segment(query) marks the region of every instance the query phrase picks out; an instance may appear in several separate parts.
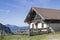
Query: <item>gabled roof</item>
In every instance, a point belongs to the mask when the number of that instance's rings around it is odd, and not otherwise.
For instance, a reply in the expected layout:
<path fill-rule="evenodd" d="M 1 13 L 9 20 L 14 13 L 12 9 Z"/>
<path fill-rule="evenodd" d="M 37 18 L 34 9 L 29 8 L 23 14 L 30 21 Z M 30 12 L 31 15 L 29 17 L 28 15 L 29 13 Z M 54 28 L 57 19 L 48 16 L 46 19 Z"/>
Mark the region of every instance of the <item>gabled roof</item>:
<path fill-rule="evenodd" d="M 60 10 L 53 9 L 41 8 L 35 8 L 37 7 L 33 8 L 37 13 L 37 14 L 41 15 L 44 19 L 60 19 Z"/>
<path fill-rule="evenodd" d="M 60 10 L 53 9 L 43 8 L 32 7 L 32 11 L 33 10 L 44 20 L 49 19 L 50 20 L 51 19 L 60 20 Z"/>

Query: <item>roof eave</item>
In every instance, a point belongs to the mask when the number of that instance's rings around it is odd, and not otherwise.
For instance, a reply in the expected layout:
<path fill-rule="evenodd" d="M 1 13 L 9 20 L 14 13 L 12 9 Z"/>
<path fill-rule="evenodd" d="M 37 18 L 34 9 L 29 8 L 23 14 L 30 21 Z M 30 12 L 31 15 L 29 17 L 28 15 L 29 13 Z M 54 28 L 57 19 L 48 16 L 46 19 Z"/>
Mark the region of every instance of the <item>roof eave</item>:
<path fill-rule="evenodd" d="M 25 24 L 27 22 L 28 24 L 27 18 L 30 13 L 32 9 L 33 8 L 31 8 L 24 21 Z"/>

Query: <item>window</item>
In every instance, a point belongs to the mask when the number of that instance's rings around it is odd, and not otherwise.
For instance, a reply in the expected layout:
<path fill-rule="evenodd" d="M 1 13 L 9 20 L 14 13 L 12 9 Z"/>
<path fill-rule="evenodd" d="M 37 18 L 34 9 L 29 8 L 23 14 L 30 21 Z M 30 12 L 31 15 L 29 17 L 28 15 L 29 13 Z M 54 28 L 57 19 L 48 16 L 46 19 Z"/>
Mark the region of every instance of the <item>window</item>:
<path fill-rule="evenodd" d="M 42 28 L 42 23 L 38 23 L 38 28 Z"/>
<path fill-rule="evenodd" d="M 45 23 L 43 28 L 47 28 L 47 23 L 46 25 Z"/>
<path fill-rule="evenodd" d="M 30 26 L 30 28 L 36 29 L 36 25 L 33 23 L 31 23 Z"/>
<path fill-rule="evenodd" d="M 34 28 L 34 24 L 32 24 L 32 28 Z"/>

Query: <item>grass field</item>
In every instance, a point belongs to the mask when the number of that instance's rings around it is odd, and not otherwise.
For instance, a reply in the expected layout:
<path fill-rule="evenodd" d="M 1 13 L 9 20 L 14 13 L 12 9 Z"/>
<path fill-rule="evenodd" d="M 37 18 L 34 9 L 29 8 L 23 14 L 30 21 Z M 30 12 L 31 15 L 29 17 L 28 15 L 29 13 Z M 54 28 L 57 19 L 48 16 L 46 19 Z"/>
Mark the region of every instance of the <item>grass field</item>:
<path fill-rule="evenodd" d="M 26 35 L 7 35 L 2 39 L 5 40 L 60 40 L 60 32 L 56 32 L 56 33 L 44 34 L 32 36 Z"/>

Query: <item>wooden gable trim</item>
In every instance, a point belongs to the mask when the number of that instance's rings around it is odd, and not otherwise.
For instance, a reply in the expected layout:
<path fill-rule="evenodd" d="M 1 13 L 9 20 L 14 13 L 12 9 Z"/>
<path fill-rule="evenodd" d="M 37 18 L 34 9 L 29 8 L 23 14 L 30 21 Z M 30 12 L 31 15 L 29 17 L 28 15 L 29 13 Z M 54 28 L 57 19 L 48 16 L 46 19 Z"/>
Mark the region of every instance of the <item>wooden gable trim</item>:
<path fill-rule="evenodd" d="M 34 14 L 35 11 L 31 8 L 24 22 L 28 22 L 32 20 L 33 20 L 33 19 L 36 14 L 37 13 Z"/>
<path fill-rule="evenodd" d="M 43 20 L 45 20 L 45 19 L 40 13 L 35 10 L 37 9 L 32 8 Z"/>
<path fill-rule="evenodd" d="M 25 20 L 23 21 L 26 22 L 27 22 L 27 20 L 31 13 L 32 9 L 32 7 L 27 15 Z"/>

